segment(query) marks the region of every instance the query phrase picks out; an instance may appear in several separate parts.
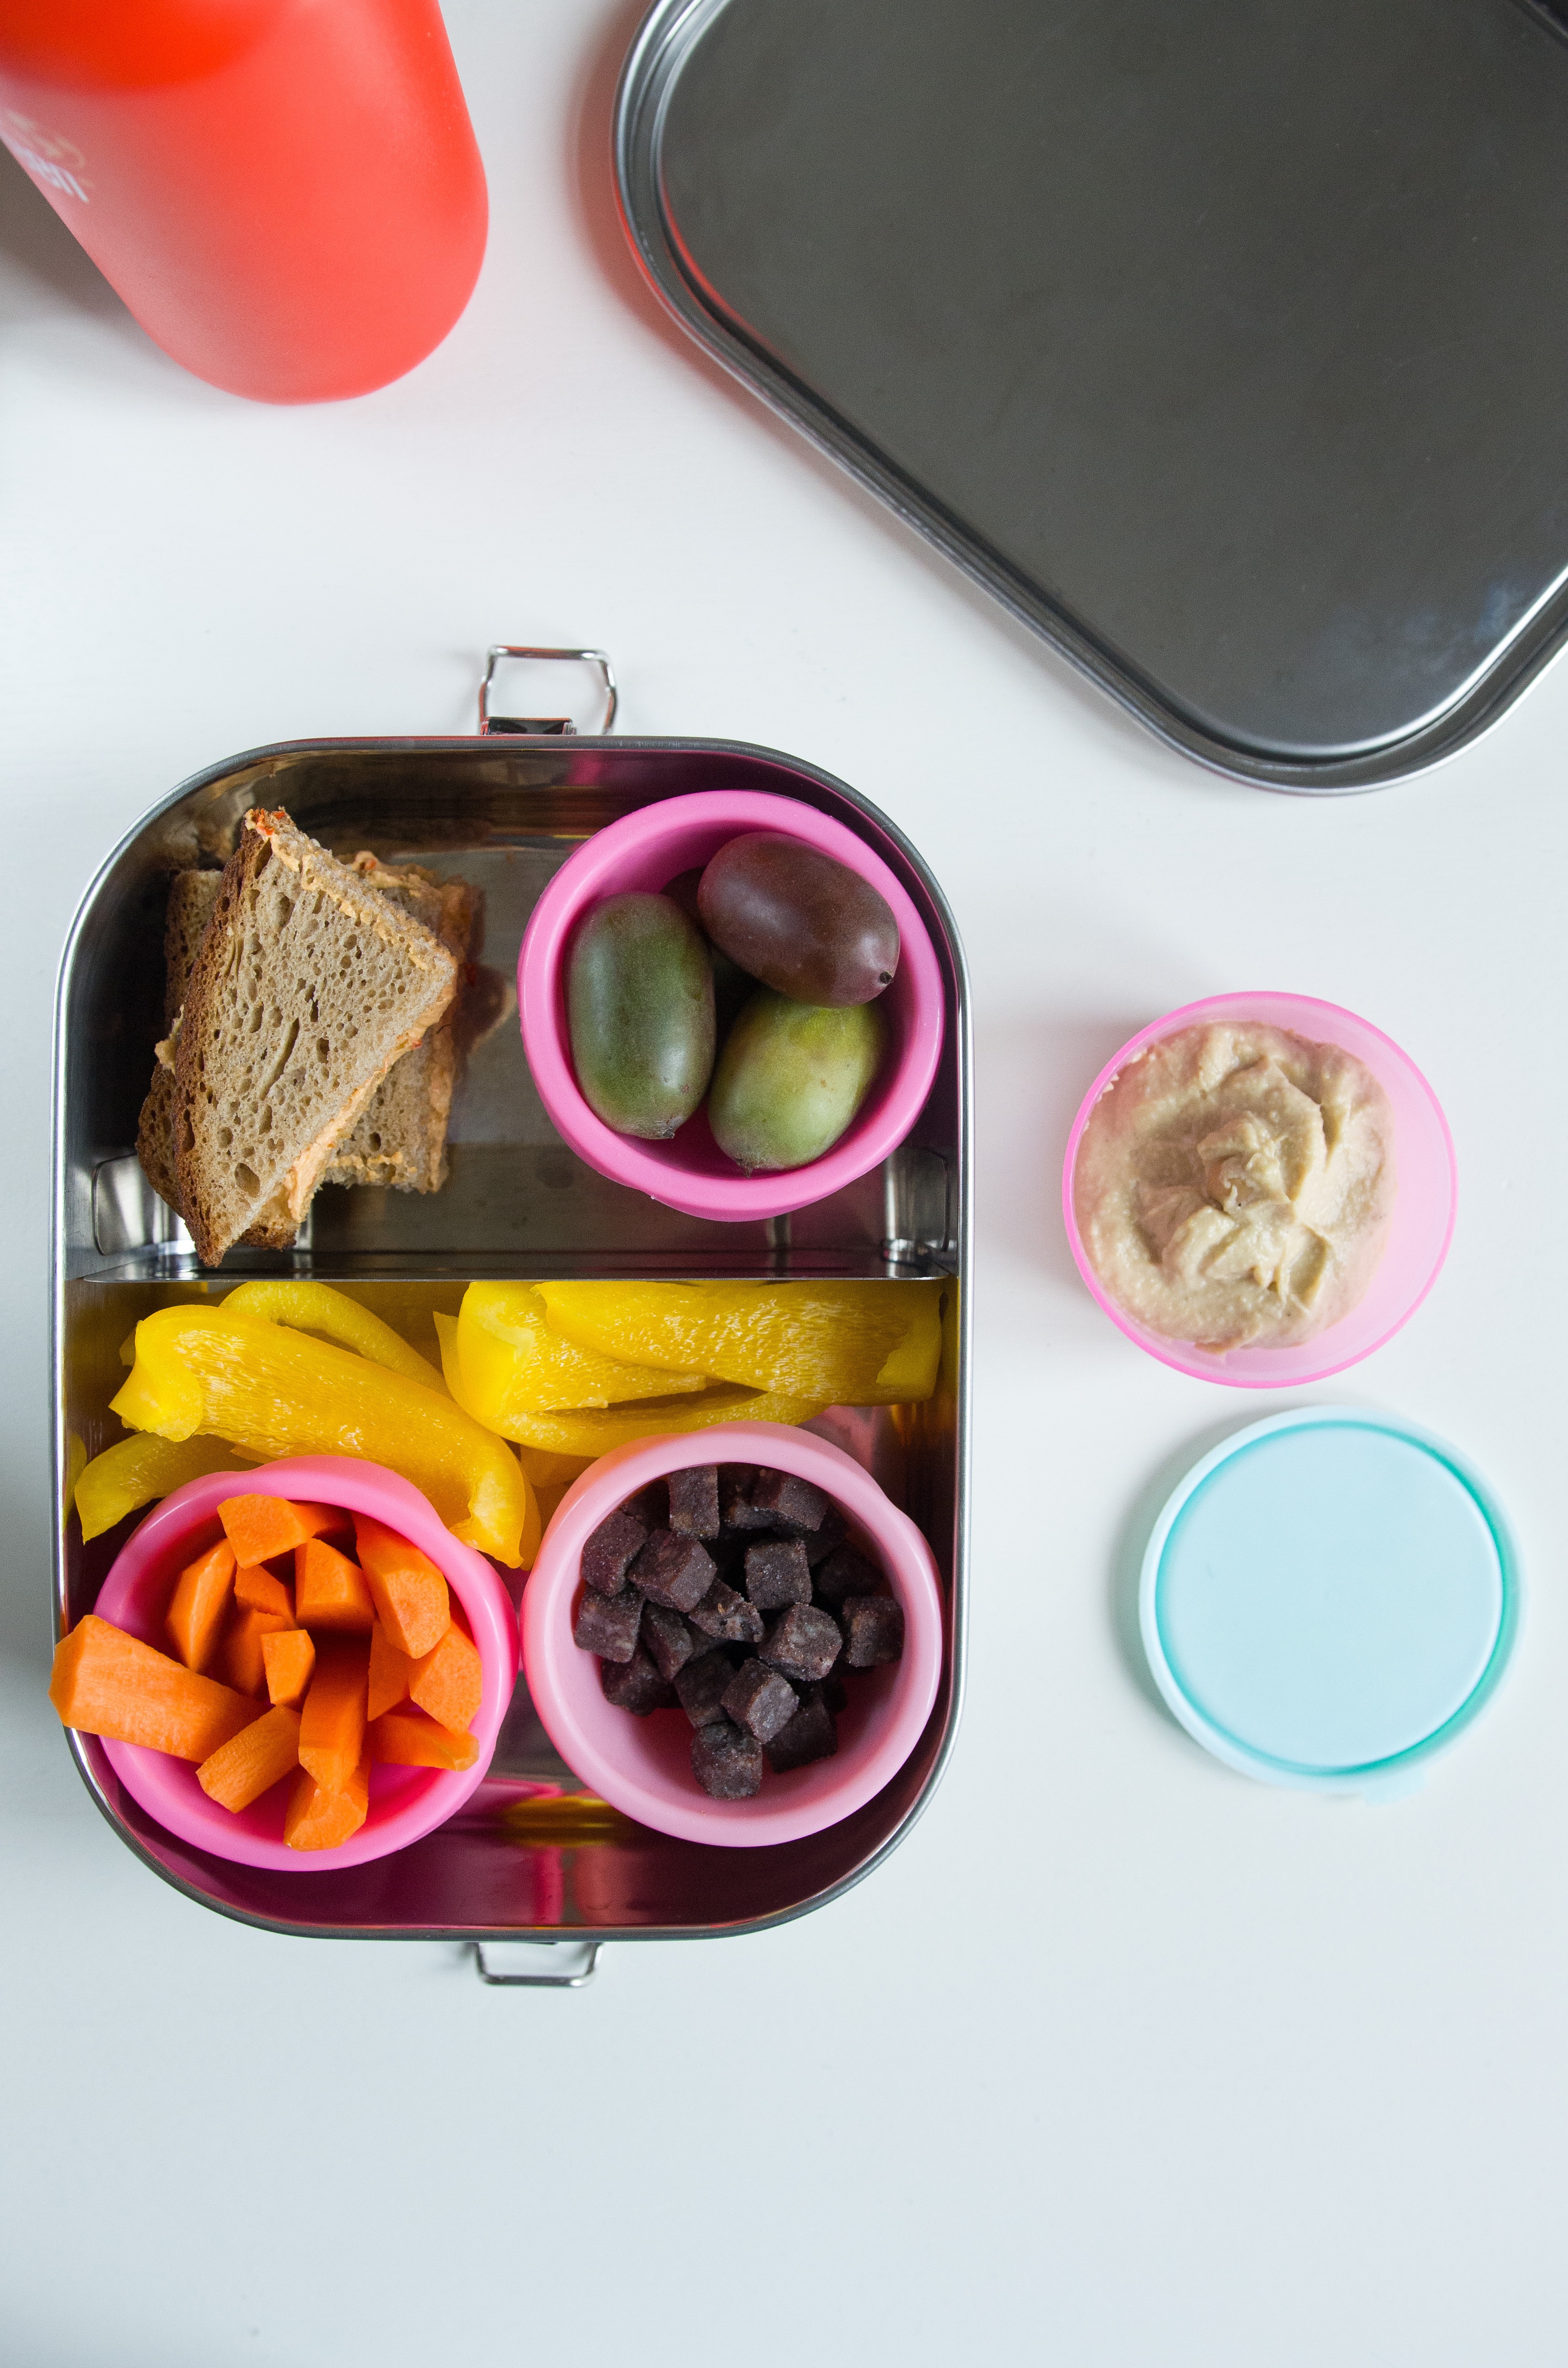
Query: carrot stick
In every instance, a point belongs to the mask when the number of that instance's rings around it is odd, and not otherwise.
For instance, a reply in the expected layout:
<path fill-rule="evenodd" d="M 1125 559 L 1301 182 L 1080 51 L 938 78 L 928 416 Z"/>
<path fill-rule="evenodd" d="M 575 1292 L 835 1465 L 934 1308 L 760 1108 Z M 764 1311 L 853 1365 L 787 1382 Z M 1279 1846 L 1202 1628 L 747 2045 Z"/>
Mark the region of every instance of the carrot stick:
<path fill-rule="evenodd" d="M 249 1494 L 223 1500 L 217 1508 L 239 1565 L 248 1566 L 270 1560 L 326 1531 L 347 1528 L 347 1517 L 335 1508 L 317 1504 L 299 1503 L 268 1495 Z"/>
<path fill-rule="evenodd" d="M 362 1754 L 366 1719 L 368 1647 L 358 1640 L 327 1637 L 319 1643 L 315 1670 L 302 1706 L 299 1755 L 301 1765 L 328 1793 L 344 1792 Z"/>
<path fill-rule="evenodd" d="M 213 1679 L 191 1670 L 93 1614 L 87 1614 L 56 1648 L 50 1696 L 65 1726 L 162 1751 L 199 1764 L 260 1714 L 256 1702 Z"/>
<path fill-rule="evenodd" d="M 426 1767 L 449 1770 L 463 1770 L 472 1766 L 478 1755 L 478 1741 L 470 1734 L 455 1735 L 424 1713 L 416 1712 L 388 1712 L 367 1727 L 367 1745 L 372 1762 Z"/>
<path fill-rule="evenodd" d="M 466 1732 L 480 1707 L 483 1687 L 482 1663 L 477 1649 L 466 1634 L 454 1622 L 434 1648 L 413 1664 L 408 1684 L 411 1699 L 452 1733 Z"/>
<path fill-rule="evenodd" d="M 267 1692 L 273 1705 L 299 1709 L 314 1669 L 315 1645 L 307 1630 L 292 1628 L 262 1636 L 261 1646 Z"/>
<path fill-rule="evenodd" d="M 232 1548 L 225 1537 L 187 1565 L 179 1574 L 166 1617 L 166 1625 L 181 1662 L 199 1673 L 208 1668 L 217 1648 L 234 1579 L 235 1563 Z"/>
<path fill-rule="evenodd" d="M 284 1615 L 235 1605 L 217 1656 L 217 1671 L 223 1680 L 237 1691 L 258 1698 L 267 1692 L 266 1668 L 263 1648 L 267 1635 L 289 1629 L 293 1624 Z"/>
<path fill-rule="evenodd" d="M 359 1566 L 335 1548 L 316 1538 L 301 1544 L 295 1554 L 295 1618 L 300 1625 L 369 1635 L 375 1615 L 371 1594 Z"/>
<path fill-rule="evenodd" d="M 298 1767 L 299 1714 L 290 1708 L 273 1707 L 244 1729 L 198 1767 L 198 1781 L 210 1798 L 232 1812 L 243 1811 Z"/>
<path fill-rule="evenodd" d="M 448 1585 L 443 1574 L 426 1554 L 400 1535 L 365 1514 L 354 1515 L 358 1553 L 381 1621 L 393 1646 L 414 1659 L 431 1650 L 438 1642 L 450 1618 Z"/>
<path fill-rule="evenodd" d="M 368 1813 L 369 1761 L 365 1759 L 354 1770 L 344 1792 L 335 1793 L 324 1791 L 302 1766 L 285 1814 L 285 1840 L 290 1847 L 301 1850 L 324 1850 L 340 1846 L 362 1827 Z"/>
<path fill-rule="evenodd" d="M 369 1652 L 367 1719 L 374 1720 L 406 1699 L 411 1666 L 408 1656 L 392 1644 L 379 1619 L 372 1627 Z"/>
<path fill-rule="evenodd" d="M 281 1615 L 292 1624 L 294 1621 L 294 1604 L 290 1588 L 263 1564 L 239 1569 L 234 1581 L 234 1599 L 242 1606 Z"/>

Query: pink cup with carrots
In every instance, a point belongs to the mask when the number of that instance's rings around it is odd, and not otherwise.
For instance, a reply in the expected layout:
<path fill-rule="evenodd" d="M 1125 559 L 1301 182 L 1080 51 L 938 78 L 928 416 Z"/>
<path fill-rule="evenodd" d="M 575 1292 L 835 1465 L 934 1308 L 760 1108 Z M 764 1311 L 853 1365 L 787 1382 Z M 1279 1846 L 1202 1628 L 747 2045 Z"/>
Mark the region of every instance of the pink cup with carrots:
<path fill-rule="evenodd" d="M 64 1724 L 99 1736 L 113 1770 L 138 1803 L 177 1838 L 239 1863 L 301 1872 L 361 1864 L 420 1839 L 459 1809 L 484 1779 L 516 1679 L 518 1645 L 509 1596 L 491 1564 L 448 1531 L 424 1496 L 392 1471 L 347 1457 L 307 1457 L 199 1479 L 176 1491 L 142 1523 L 115 1561 L 95 1608 L 59 1646 L 51 1692 Z"/>

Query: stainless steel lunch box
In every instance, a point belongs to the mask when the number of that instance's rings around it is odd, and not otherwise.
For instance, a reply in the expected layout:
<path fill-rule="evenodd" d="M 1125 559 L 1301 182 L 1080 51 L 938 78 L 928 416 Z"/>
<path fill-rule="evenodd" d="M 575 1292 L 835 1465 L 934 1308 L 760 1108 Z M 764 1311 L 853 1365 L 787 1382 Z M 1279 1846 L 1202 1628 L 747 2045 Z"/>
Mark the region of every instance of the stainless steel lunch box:
<path fill-rule="evenodd" d="M 483 893 L 476 1036 L 453 1107 L 450 1181 L 432 1197 L 324 1188 L 293 1252 L 232 1252 L 223 1273 L 281 1272 L 347 1281 L 395 1316 L 416 1283 L 433 1305 L 454 1309 L 469 1280 L 517 1276 L 946 1278 L 944 1374 L 933 1401 L 914 1408 L 845 1411 L 827 1419 L 930 1539 L 947 1593 L 947 1656 L 941 1694 L 919 1748 L 891 1786 L 850 1818 L 802 1841 L 747 1851 L 696 1846 L 574 1807 L 583 1789 L 550 1747 L 520 1681 L 489 1779 L 464 1814 L 413 1848 L 351 1872 L 275 1874 L 210 1857 L 164 1833 L 121 1789 L 96 1739 L 69 1736 L 85 1783 L 126 1846 L 187 1896 L 245 1922 L 297 1935 L 473 1942 L 482 1973 L 485 1941 L 580 1942 L 588 1971 L 598 1942 L 741 1933 L 819 1907 L 869 1872 L 906 1832 L 935 1786 L 955 1735 L 961 1694 L 969 1379 L 970 1024 L 964 961 L 946 900 L 919 857 L 885 816 L 833 777 L 775 751 L 712 741 L 577 735 L 559 720 L 488 715 L 476 736 L 279 743 L 216 764 L 176 789 L 121 841 L 88 889 L 68 937 L 59 979 L 56 1021 L 52 1323 L 56 1634 L 90 1610 L 120 1543 L 140 1516 L 85 1546 L 65 1498 L 73 1456 L 97 1453 L 121 1432 L 107 1406 L 123 1377 L 120 1349 L 141 1315 L 205 1287 L 187 1235 L 144 1181 L 131 1148 L 163 1021 L 163 914 L 170 872 L 225 858 L 249 805 L 283 804 L 307 832 L 346 858 L 361 848 L 458 872 Z M 528 917 L 547 880 L 583 837 L 629 811 L 679 793 L 719 787 L 766 789 L 833 814 L 873 848 L 906 887 L 929 931 L 945 984 L 946 1041 L 937 1079 L 913 1134 L 877 1173 L 793 1216 L 756 1224 L 714 1224 L 681 1215 L 597 1177 L 560 1142 L 534 1091 L 516 1022 L 514 969 Z M 570 655 L 495 650 L 490 659 Z M 584 1971 L 524 1977 L 574 1984 Z"/>

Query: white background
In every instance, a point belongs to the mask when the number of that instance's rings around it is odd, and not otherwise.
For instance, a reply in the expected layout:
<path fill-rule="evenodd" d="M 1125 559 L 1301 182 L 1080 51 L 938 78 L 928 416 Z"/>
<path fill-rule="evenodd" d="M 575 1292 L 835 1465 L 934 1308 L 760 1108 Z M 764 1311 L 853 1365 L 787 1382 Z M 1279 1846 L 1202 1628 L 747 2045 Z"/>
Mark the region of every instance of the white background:
<path fill-rule="evenodd" d="M 684 343 L 640 289 L 608 199 L 608 97 L 638 12 L 614 0 L 449 0 L 448 17 L 489 173 L 494 228 L 476 297 L 443 348 L 403 381 L 361 402 L 299 411 L 252 406 L 187 378 L 146 340 L 18 173 L 2 159 L 5 929 L 4 1605 L 3 2352 L 27 2368 L 420 2368 L 439 2360 L 1061 2362 L 1072 2368 L 1528 2368 L 1562 2360 L 1568 1642 L 1563 1606 L 1564 764 L 1568 671 L 1549 677 L 1479 746 L 1427 780 L 1340 802 L 1275 797 L 1209 778 L 1149 740 Z M 611 1951 L 587 1994 L 484 1992 L 454 1949 L 291 1942 L 227 1924 L 151 1879 L 88 1804 L 49 1709 L 45 1345 L 49 1038 L 55 962 L 75 900 L 108 845 L 184 776 L 243 746 L 293 735 L 467 730 L 479 655 L 491 639 L 600 642 L 622 670 L 626 729 L 737 737 L 791 750 L 855 783 L 912 835 L 950 894 L 972 963 L 978 1051 L 977 1380 L 970 1700 L 951 1772 L 906 1846 L 841 1905 L 763 1938 Z M 1461 1224 L 1439 1288 L 1400 1339 L 1321 1396 L 1392 1407 L 1455 1439 L 1494 1480 L 1522 1533 L 1531 1588 L 1522 1650 L 1495 1707 L 1413 1799 L 1376 1809 L 1269 1792 L 1210 1762 L 1155 1705 L 1129 1634 L 1127 1569 L 1162 1485 L 1259 1402 L 1165 1371 L 1119 1338 L 1076 1283 L 1058 1222 L 1057 1169 L 1073 1108 L 1105 1057 L 1147 1019 L 1208 992 L 1266 983 L 1346 1003 L 1401 1040 L 1436 1083 L 1460 1147 Z"/>

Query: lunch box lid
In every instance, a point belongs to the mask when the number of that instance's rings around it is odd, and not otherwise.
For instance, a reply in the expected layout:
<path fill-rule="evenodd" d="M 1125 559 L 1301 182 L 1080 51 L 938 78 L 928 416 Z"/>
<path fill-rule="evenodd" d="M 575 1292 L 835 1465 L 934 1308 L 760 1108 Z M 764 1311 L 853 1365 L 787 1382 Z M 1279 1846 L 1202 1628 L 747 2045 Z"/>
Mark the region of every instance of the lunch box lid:
<path fill-rule="evenodd" d="M 1568 31 L 1536 0 L 1195 0 L 1176 13 L 1162 0 L 658 0 L 626 63 L 616 114 L 616 161 L 624 221 L 645 273 L 688 332 L 1168 742 L 1238 779 L 1301 791 L 1367 788 L 1434 764 L 1494 720 L 1568 634 Z"/>
<path fill-rule="evenodd" d="M 1164 1505 L 1141 1571 L 1140 1625 L 1152 1672 L 1168 1705 L 1196 1740 L 1234 1769 L 1276 1784 L 1343 1792 L 1401 1789 L 1479 1713 L 1499 1681 L 1516 1636 L 1521 1599 L 1517 1555 L 1506 1519 L 1488 1485 L 1452 1446 L 1395 1417 L 1344 1406 L 1308 1406 L 1236 1431 L 1195 1465 Z"/>

